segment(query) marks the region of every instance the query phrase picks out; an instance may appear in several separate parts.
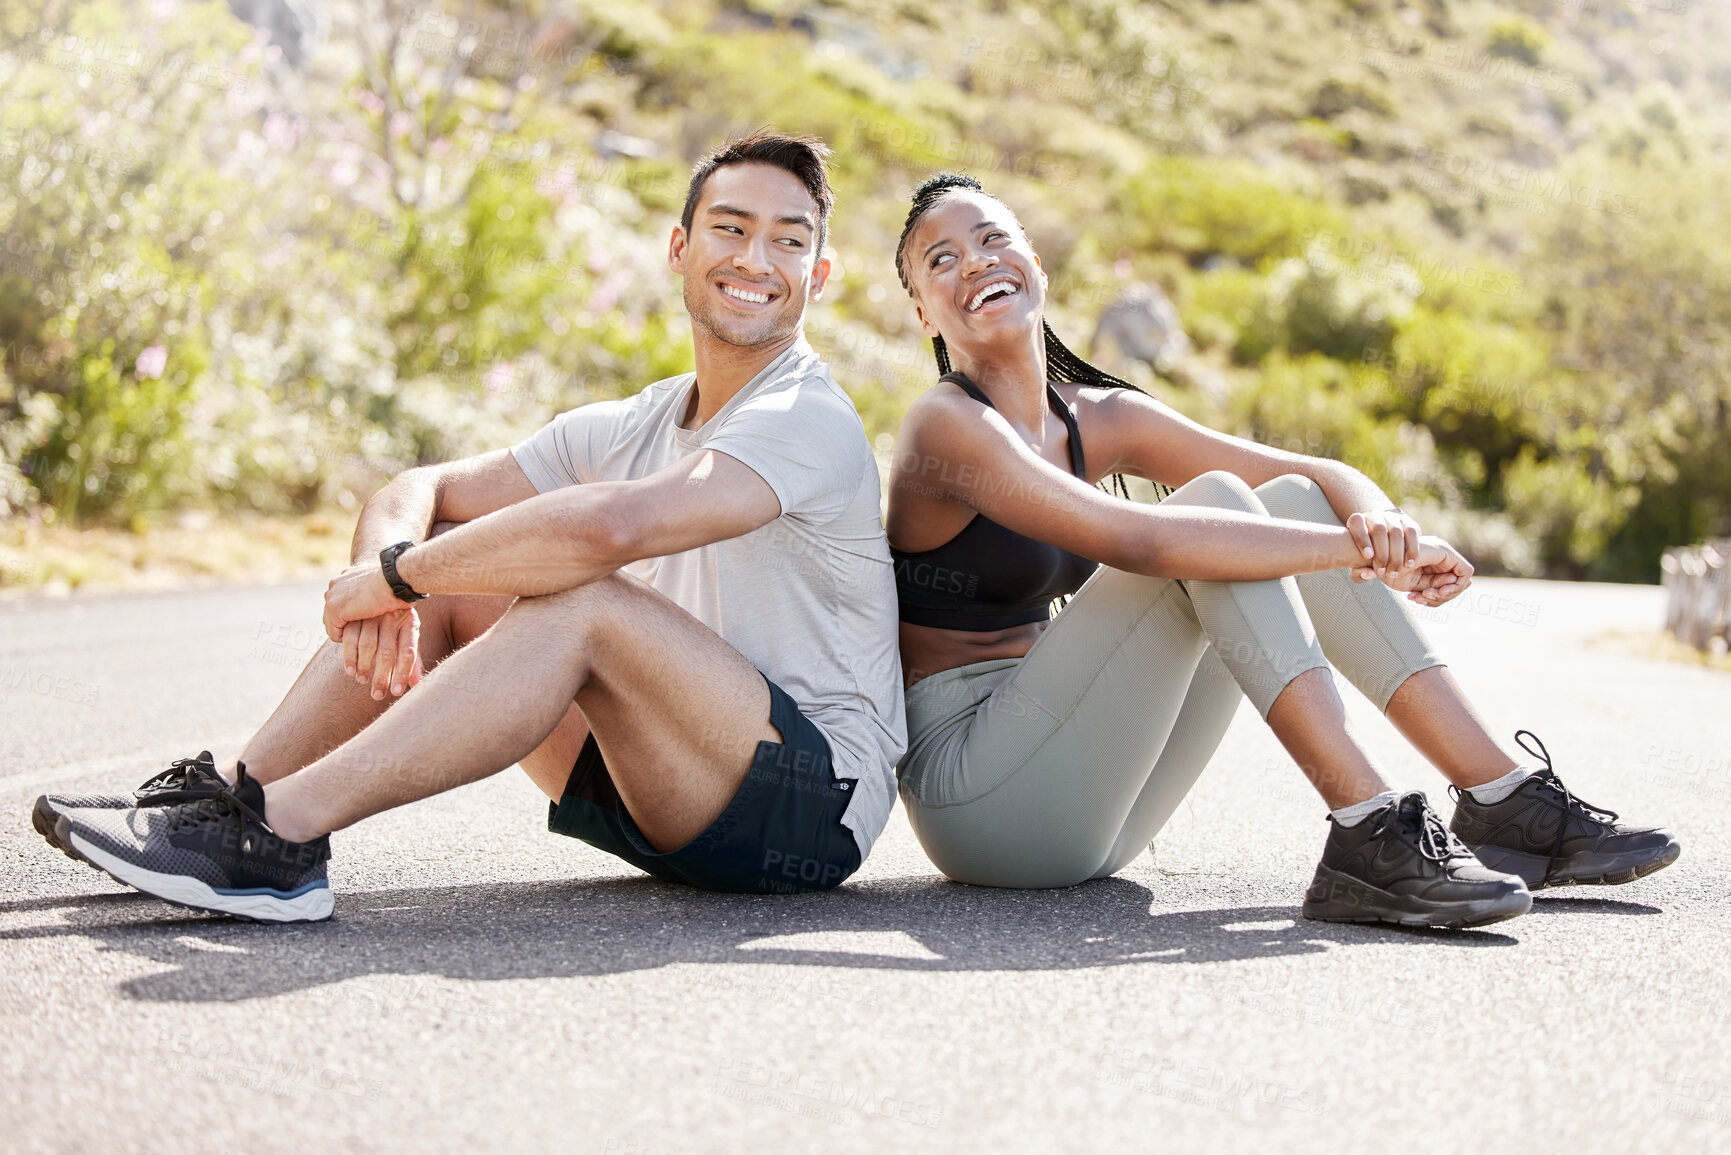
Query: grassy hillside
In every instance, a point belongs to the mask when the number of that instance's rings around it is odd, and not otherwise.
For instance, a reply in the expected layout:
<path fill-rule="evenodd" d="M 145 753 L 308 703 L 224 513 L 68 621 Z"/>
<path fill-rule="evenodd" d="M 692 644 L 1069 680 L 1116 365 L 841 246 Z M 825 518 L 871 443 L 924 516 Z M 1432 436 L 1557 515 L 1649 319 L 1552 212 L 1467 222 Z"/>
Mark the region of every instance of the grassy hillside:
<path fill-rule="evenodd" d="M 0 498 L 34 514 L 150 524 L 157 512 L 192 504 L 261 508 L 356 502 L 390 469 L 509 440 L 560 407 L 685 367 L 683 316 L 660 257 L 690 161 L 727 133 L 763 124 L 820 134 L 836 148 L 835 288 L 809 327 L 876 435 L 887 435 L 933 370 L 890 261 L 910 185 L 938 167 L 971 170 L 1020 212 L 1053 275 L 1054 323 L 1078 345 L 1128 281 L 1158 282 L 1177 304 L 1195 351 L 1161 375 L 1144 365 L 1128 372 L 1198 418 L 1262 440 L 1350 459 L 1487 565 L 1516 572 L 1652 578 L 1662 545 L 1731 529 L 1731 246 L 1721 188 L 1731 127 L 1731 16 L 1721 4 L 1289 2 L 839 3 L 582 2 L 400 9 L 382 21 L 341 5 L 303 72 L 291 68 L 216 5 L 167 5 L 188 17 L 132 32 L 111 2 L 53 9 L 2 3 L 12 100 L 0 116 L 0 191 L 13 257 L 0 279 L 0 336 L 11 343 L 0 399 Z M 67 143 L 105 132 L 139 148 L 93 160 Z M 147 278 L 88 253 L 93 221 Z"/>

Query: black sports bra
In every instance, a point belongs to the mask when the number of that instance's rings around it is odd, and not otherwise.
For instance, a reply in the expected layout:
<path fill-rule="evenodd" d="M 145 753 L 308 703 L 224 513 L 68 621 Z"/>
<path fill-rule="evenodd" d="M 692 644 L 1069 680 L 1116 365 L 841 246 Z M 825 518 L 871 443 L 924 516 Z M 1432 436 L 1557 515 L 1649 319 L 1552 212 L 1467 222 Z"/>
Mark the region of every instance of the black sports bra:
<path fill-rule="evenodd" d="M 935 549 L 913 553 L 892 549 L 901 621 L 916 625 L 968 631 L 996 631 L 1048 619 L 1050 601 L 1075 592 L 1098 566 L 1096 562 L 1005 528 L 979 513 L 954 537 Z M 1075 413 L 1051 385 L 1047 384 L 1047 400 L 1068 429 L 1072 473 L 1086 480 L 1082 445 Z M 990 400 L 961 372 L 949 372 L 939 379 L 957 384 L 978 402 L 992 408 Z"/>

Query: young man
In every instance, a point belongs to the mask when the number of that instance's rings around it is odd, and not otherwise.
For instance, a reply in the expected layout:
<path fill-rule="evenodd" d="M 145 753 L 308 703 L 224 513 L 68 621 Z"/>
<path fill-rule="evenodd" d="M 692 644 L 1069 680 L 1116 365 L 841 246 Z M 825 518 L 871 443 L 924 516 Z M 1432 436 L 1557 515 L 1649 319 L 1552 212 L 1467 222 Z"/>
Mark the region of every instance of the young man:
<path fill-rule="evenodd" d="M 34 820 L 51 842 L 145 892 L 190 906 L 273 922 L 326 919 L 333 905 L 325 870 L 330 833 L 378 812 L 520 765 L 553 800 L 548 827 L 606 850 L 660 878 L 722 891 L 783 892 L 832 888 L 855 871 L 891 812 L 895 764 L 905 745 L 892 570 L 879 517 L 879 477 L 857 414 L 801 334 L 805 303 L 819 297 L 831 266 L 822 255 L 831 200 L 821 142 L 760 132 L 733 142 L 698 164 L 668 254 L 693 323 L 696 372 L 655 383 L 634 397 L 570 410 L 515 448 L 402 474 L 370 500 L 357 525 L 353 566 L 329 583 L 323 619 L 330 638 L 226 778 L 206 756 L 178 763 L 130 798 L 39 798 Z M 438 522 L 464 523 L 430 538 Z"/>

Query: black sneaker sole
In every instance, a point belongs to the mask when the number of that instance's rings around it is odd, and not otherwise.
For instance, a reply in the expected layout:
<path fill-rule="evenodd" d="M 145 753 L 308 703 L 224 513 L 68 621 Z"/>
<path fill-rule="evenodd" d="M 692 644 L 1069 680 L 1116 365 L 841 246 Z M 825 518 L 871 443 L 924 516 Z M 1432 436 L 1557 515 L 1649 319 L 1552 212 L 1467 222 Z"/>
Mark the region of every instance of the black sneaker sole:
<path fill-rule="evenodd" d="M 1410 927 L 1439 927 L 1453 929 L 1476 927 L 1525 915 L 1532 905 L 1532 896 L 1524 889 L 1506 891 L 1480 899 L 1467 901 L 1435 902 L 1407 895 L 1396 895 L 1320 864 L 1301 909 L 1304 918 L 1320 921 L 1360 923 L 1387 923 Z"/>
<path fill-rule="evenodd" d="M 86 860 L 119 881 L 153 897 L 189 909 L 226 914 L 245 921 L 277 923 L 319 921 L 330 919 L 335 903 L 327 884 L 295 893 L 269 891 L 221 892 L 190 876 L 154 872 L 108 852 L 83 839 L 65 825 L 64 815 L 57 824 L 57 836 Z"/>
<path fill-rule="evenodd" d="M 60 814 L 49 805 L 46 796 L 39 796 L 32 809 L 32 824 L 35 830 L 53 847 L 75 861 L 89 863 L 60 839 L 56 829 Z"/>
<path fill-rule="evenodd" d="M 1548 857 L 1491 845 L 1470 847 L 1483 865 L 1492 870 L 1519 875 L 1531 890 L 1571 885 L 1618 885 L 1649 875 L 1675 862 L 1681 854 L 1680 844 L 1674 838 L 1664 846 L 1643 851 L 1618 854 L 1598 854 L 1583 852 L 1560 859 L 1547 877 Z"/>

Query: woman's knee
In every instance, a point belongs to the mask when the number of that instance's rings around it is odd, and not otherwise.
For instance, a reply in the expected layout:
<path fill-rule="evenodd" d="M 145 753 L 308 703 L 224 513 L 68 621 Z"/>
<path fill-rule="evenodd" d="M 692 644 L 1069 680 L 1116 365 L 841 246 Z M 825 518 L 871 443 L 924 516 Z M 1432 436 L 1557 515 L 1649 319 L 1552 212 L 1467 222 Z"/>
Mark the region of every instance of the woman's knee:
<path fill-rule="evenodd" d="M 1321 487 L 1312 479 L 1296 474 L 1284 474 L 1260 485 L 1254 491 L 1271 515 L 1284 519 L 1301 520 L 1337 525 L 1342 521 L 1333 509 Z"/>
<path fill-rule="evenodd" d="M 1201 474 L 1174 491 L 1165 503 L 1203 506 L 1238 510 L 1251 513 L 1266 514 L 1267 510 L 1256 492 L 1240 476 L 1224 470 L 1213 470 Z"/>

